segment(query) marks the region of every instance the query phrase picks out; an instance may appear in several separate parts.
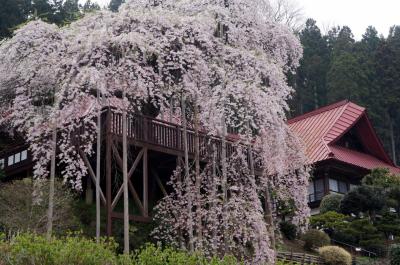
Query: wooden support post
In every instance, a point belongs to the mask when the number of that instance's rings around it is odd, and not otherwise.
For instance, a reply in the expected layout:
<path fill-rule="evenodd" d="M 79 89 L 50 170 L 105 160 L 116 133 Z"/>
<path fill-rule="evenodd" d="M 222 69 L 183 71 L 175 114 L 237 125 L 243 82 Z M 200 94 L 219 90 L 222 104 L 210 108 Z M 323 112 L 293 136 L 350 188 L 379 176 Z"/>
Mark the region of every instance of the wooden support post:
<path fill-rule="evenodd" d="M 125 103 L 123 103 L 124 107 L 123 106 L 122 121 L 122 136 L 123 142 L 122 140 L 123 152 L 123 158 L 122 156 L 123 164 L 122 170 L 123 176 L 123 180 L 124 202 L 124 254 L 129 254 L 129 202 L 128 185 L 127 158 L 127 110 L 125 106 Z M 124 102 L 126 99 L 125 95 L 125 91 L 124 89 L 123 100 Z"/>
<path fill-rule="evenodd" d="M 78 147 L 77 148 L 79 153 L 81 157 L 82 158 L 85 165 L 88 169 L 90 178 L 91 178 L 94 183 L 96 183 L 96 177 L 94 172 L 91 166 L 86 154 Z M 99 191 L 101 200 L 102 200 L 105 205 L 106 203 L 106 199 L 102 191 L 100 189 Z"/>
<path fill-rule="evenodd" d="M 323 181 L 324 183 L 324 196 L 330 193 L 329 180 L 329 168 L 326 168 L 324 171 Z"/>
<path fill-rule="evenodd" d="M 112 157 L 111 148 L 112 144 L 111 127 L 111 116 L 112 114 L 110 108 L 107 113 L 106 146 L 106 201 L 107 215 L 106 232 L 107 236 L 111 237 L 112 233 L 112 205 L 111 207 L 112 199 L 112 182 L 111 178 L 112 166 Z"/>
<path fill-rule="evenodd" d="M 147 217 L 148 217 L 148 150 L 145 146 L 144 150 L 143 159 L 143 200 L 144 216 Z"/>
<path fill-rule="evenodd" d="M 97 117 L 97 140 L 96 161 L 96 177 L 95 190 L 96 212 L 96 242 L 98 243 L 100 242 L 100 238 L 101 232 L 100 233 L 101 225 L 101 215 L 100 210 L 101 212 L 100 195 L 100 185 L 101 175 L 100 177 L 101 171 L 101 118 L 101 109 L 100 106 L 98 112 Z M 101 106 L 100 91 L 98 89 L 97 91 L 97 98 L 99 105 Z"/>

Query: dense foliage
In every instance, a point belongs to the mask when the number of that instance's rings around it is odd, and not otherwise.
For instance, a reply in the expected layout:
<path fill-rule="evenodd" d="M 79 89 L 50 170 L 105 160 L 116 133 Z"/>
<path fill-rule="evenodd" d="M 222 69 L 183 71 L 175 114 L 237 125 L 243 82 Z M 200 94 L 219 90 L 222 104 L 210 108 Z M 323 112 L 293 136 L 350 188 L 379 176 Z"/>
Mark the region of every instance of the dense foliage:
<path fill-rule="evenodd" d="M 340 210 L 340 205 L 343 198 L 343 195 L 339 194 L 330 194 L 322 198 L 322 200 L 320 206 L 320 213 L 323 214 L 330 211 L 339 212 Z"/>
<path fill-rule="evenodd" d="M 146 246 L 129 256 L 121 256 L 116 253 L 117 245 L 111 240 L 101 240 L 99 244 L 93 240 L 83 237 L 79 234 L 72 234 L 68 236 L 58 238 L 54 238 L 50 241 L 41 236 L 33 234 L 20 234 L 6 241 L 4 235 L 0 235 L 0 264 L 7 265 L 32 265 L 36 264 L 47 265 L 238 265 L 243 263 L 237 261 L 234 257 L 214 258 L 208 259 L 198 253 L 190 254 L 170 248 L 162 248 L 151 245 Z"/>
<path fill-rule="evenodd" d="M 400 265 L 400 245 L 396 244 L 391 246 L 389 251 L 390 265 Z"/>
<path fill-rule="evenodd" d="M 9 233 L 26 232 L 28 231 L 42 233 L 46 231 L 46 227 L 47 205 L 46 201 L 48 194 L 47 181 L 33 183 L 31 179 L 26 178 L 22 180 L 16 180 L 12 182 L 4 183 L 0 184 L 0 230 Z M 78 218 L 74 209 L 74 195 L 70 192 L 68 187 L 63 186 L 62 181 L 57 181 L 55 187 L 57 194 L 54 207 L 54 227 L 56 234 L 64 233 L 69 230 L 75 230 L 80 228 L 80 223 Z"/>
<path fill-rule="evenodd" d="M 305 27 L 300 33 L 300 39 L 304 49 L 304 55 L 297 73 L 292 79 L 293 85 L 297 92 L 291 104 L 292 117 L 334 102 L 345 99 L 351 100 L 358 104 L 367 107 L 369 116 L 372 120 L 374 126 L 387 151 L 390 152 L 396 162 L 399 158 L 396 154 L 400 154 L 400 113 L 398 107 L 400 99 L 400 87 L 397 81 L 400 77 L 400 26 L 393 26 L 387 38 L 380 35 L 373 26 L 367 28 L 361 40 L 355 40 L 350 28 L 346 26 L 332 28 L 323 35 L 313 19 L 309 19 L 306 23 Z"/>
<path fill-rule="evenodd" d="M 385 256 L 387 251 L 386 242 L 398 242 L 400 235 L 399 201 L 398 192 L 400 188 L 399 176 L 391 174 L 387 169 L 376 169 L 362 179 L 362 185 L 354 189 L 345 195 L 340 204 L 340 212 L 331 211 L 311 217 L 310 222 L 311 226 L 315 228 L 322 229 L 330 235 L 333 240 L 359 247 L 365 250 L 372 252 L 378 256 Z M 362 253 L 368 256 L 368 251 Z"/>
<path fill-rule="evenodd" d="M 285 237 L 286 238 L 289 240 L 293 240 L 296 238 L 297 234 L 297 226 L 288 221 L 283 221 L 279 223 L 279 226 L 280 230 Z"/>
<path fill-rule="evenodd" d="M 302 235 L 302 239 L 304 242 L 304 248 L 307 250 L 315 250 L 321 247 L 326 246 L 330 244 L 330 237 L 324 232 L 320 230 L 315 229 L 311 229 L 307 231 Z"/>
<path fill-rule="evenodd" d="M 351 265 L 352 263 L 352 258 L 350 254 L 345 249 L 335 246 L 325 246 L 320 248 L 319 247 L 318 251 L 321 257 L 326 265 Z"/>

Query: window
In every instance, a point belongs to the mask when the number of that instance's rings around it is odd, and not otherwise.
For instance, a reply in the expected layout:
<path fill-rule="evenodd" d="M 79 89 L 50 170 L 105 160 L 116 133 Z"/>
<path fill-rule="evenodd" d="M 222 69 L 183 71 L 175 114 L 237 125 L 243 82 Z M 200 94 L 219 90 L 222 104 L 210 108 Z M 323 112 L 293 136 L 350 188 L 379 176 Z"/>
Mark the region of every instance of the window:
<path fill-rule="evenodd" d="M 341 193 L 347 193 L 348 191 L 348 187 L 346 182 L 337 180 L 335 179 L 331 179 L 330 177 L 329 182 L 329 190 L 334 192 Z"/>
<path fill-rule="evenodd" d="M 25 150 L 21 152 L 21 161 L 23 161 L 27 159 L 27 150 Z"/>
<path fill-rule="evenodd" d="M 308 188 L 309 196 L 309 202 L 312 202 L 321 200 L 324 195 L 324 184 L 323 179 L 318 179 L 314 181 L 311 181 Z"/>
<path fill-rule="evenodd" d="M 14 164 L 14 155 L 12 155 L 8 157 L 8 166 L 10 166 Z"/>
<path fill-rule="evenodd" d="M 329 187 L 330 191 L 339 192 L 338 181 L 334 179 L 329 179 Z"/>
<path fill-rule="evenodd" d="M 309 202 L 311 202 L 315 201 L 315 192 L 314 181 L 310 181 L 308 188 L 309 200 Z"/>
<path fill-rule="evenodd" d="M 324 183 L 323 179 L 317 179 L 315 182 L 315 194 L 316 200 L 321 200 L 323 198 L 324 194 Z"/>
<path fill-rule="evenodd" d="M 19 152 L 8 157 L 8 166 L 10 166 L 17 163 L 21 162 L 25 160 L 27 160 L 28 156 L 27 150 L 22 150 L 24 151 Z M 4 163 L 3 164 L 4 166 Z"/>
<path fill-rule="evenodd" d="M 18 153 L 14 155 L 14 163 L 19 163 L 21 160 L 21 153 Z"/>
<path fill-rule="evenodd" d="M 4 159 L 0 159 L 0 169 L 3 169 L 4 167 L 4 161 L 5 163 Z"/>
<path fill-rule="evenodd" d="M 338 181 L 339 185 L 339 192 L 342 193 L 346 193 L 348 192 L 347 183 L 340 181 Z"/>

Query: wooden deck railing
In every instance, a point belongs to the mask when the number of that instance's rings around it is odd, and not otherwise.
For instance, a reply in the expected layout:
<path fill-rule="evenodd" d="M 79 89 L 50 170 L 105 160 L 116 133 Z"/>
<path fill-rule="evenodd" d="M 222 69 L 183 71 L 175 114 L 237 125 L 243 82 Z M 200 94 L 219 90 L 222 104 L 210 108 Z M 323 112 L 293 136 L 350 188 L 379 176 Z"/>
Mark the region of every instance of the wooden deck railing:
<path fill-rule="evenodd" d="M 145 116 L 139 115 L 127 115 L 127 138 L 140 142 L 154 145 L 178 152 L 184 152 L 183 129 L 181 125 L 171 123 L 166 121 L 160 120 Z M 217 159 L 221 159 L 222 147 L 222 143 L 221 138 L 208 135 L 203 132 L 199 132 L 199 150 L 201 158 L 212 157 L 215 148 Z M 122 134 L 122 114 L 117 112 L 111 111 L 111 133 L 121 137 Z M 195 151 L 195 130 L 188 128 L 187 133 L 188 151 L 189 155 L 194 155 Z M 237 144 L 234 139 L 227 137 L 226 140 L 226 151 L 227 157 L 231 156 L 234 152 Z M 260 168 L 261 166 L 257 159 L 255 161 L 255 168 Z M 250 153 L 246 149 L 247 157 L 247 162 L 250 163 Z M 256 159 L 256 154 L 254 151 L 253 155 Z"/>

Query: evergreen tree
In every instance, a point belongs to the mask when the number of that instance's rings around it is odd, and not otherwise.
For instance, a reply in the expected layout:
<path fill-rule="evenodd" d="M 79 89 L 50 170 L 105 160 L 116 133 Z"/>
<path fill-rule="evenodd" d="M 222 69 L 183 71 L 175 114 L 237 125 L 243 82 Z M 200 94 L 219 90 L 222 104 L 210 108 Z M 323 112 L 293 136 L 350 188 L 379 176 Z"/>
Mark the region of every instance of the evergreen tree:
<path fill-rule="evenodd" d="M 10 37 L 14 28 L 18 25 L 26 21 L 28 18 L 31 8 L 31 0 L 0 0 L 0 40 L 6 37 Z"/>
<path fill-rule="evenodd" d="M 330 68 L 327 77 L 327 89 L 328 91 L 327 96 L 330 103 L 344 99 L 348 99 L 360 104 L 365 104 L 365 101 L 368 97 L 368 88 L 362 85 L 366 76 L 359 64 L 358 58 L 355 49 L 355 41 L 352 33 L 349 27 L 345 26 L 338 31 L 336 30 L 329 37 L 332 58 Z"/>
<path fill-rule="evenodd" d="M 380 104 L 383 109 L 382 110 L 380 123 L 384 125 L 383 135 L 387 150 L 391 150 L 392 158 L 396 160 L 399 149 L 399 136 L 397 132 L 400 128 L 399 124 L 400 120 L 400 113 L 398 109 L 400 105 L 400 86 L 399 82 L 400 78 L 400 26 L 396 26 L 391 28 L 388 38 L 382 42 L 378 49 L 376 57 L 377 80 L 379 86 Z"/>
<path fill-rule="evenodd" d="M 96 3 L 94 3 L 90 0 L 87 0 L 83 6 L 83 8 L 82 8 L 84 13 L 92 12 L 98 10 L 100 10 L 100 6 Z"/>
<path fill-rule="evenodd" d="M 297 93 L 294 101 L 295 109 L 295 114 L 301 114 L 319 107 L 326 104 L 326 76 L 330 60 L 328 47 L 326 42 L 322 36 L 320 30 L 316 24 L 316 21 L 312 19 L 308 19 L 305 27 L 300 34 L 300 39 L 303 46 L 303 57 L 301 61 L 301 66 L 298 68 L 295 87 L 296 85 Z"/>

